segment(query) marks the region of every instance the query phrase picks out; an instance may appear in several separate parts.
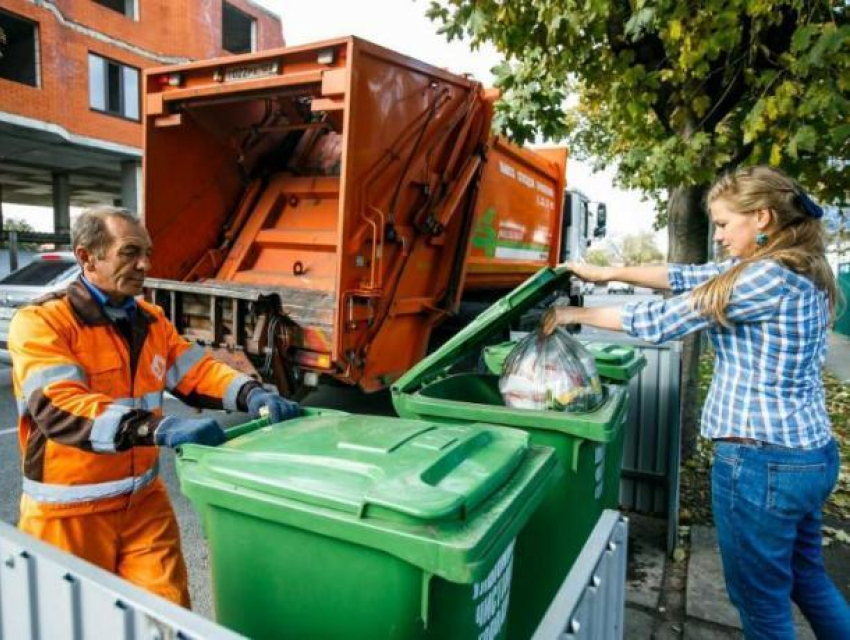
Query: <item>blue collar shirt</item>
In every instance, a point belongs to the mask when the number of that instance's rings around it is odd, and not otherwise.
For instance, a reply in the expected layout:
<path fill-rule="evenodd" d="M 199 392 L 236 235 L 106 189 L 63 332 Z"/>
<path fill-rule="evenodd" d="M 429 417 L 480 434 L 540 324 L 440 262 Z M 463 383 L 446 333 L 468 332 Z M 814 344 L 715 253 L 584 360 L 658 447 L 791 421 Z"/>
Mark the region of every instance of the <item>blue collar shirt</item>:
<path fill-rule="evenodd" d="M 120 305 L 116 305 L 111 302 L 106 294 L 93 284 L 86 278 L 82 275 L 81 279 L 83 283 L 101 307 L 105 315 L 113 322 L 120 320 L 132 320 L 138 308 L 138 304 L 134 297 L 130 296 Z"/>

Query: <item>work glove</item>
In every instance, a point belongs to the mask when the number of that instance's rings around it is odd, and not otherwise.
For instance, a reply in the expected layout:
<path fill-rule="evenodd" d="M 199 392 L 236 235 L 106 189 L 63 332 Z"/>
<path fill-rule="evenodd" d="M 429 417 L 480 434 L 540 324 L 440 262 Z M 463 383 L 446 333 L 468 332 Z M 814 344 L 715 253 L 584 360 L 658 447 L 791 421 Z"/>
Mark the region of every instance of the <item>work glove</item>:
<path fill-rule="evenodd" d="M 174 448 L 189 443 L 193 443 L 211 446 L 216 446 L 226 441 L 225 432 L 214 418 L 179 418 L 175 416 L 167 416 L 159 424 L 154 433 L 154 441 L 156 445 Z"/>
<path fill-rule="evenodd" d="M 298 403 L 285 399 L 276 392 L 264 390 L 266 389 L 259 387 L 249 392 L 246 401 L 249 413 L 254 420 L 262 416 L 261 410 L 266 407 L 268 420 L 272 424 L 278 423 L 301 415 L 301 409 Z"/>

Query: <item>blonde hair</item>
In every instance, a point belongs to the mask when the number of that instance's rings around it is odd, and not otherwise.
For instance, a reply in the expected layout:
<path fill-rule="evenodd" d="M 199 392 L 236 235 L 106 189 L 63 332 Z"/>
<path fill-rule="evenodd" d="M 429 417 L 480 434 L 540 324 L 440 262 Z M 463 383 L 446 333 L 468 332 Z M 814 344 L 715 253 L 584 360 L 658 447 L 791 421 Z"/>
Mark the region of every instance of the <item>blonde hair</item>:
<path fill-rule="evenodd" d="M 748 265 L 761 260 L 774 260 L 790 270 L 809 279 L 818 288 L 827 293 L 831 316 L 834 317 L 838 294 L 834 276 L 825 256 L 826 242 L 822 221 L 809 215 L 803 205 L 803 190 L 797 183 L 778 169 L 767 166 L 754 166 L 740 169 L 723 176 L 710 188 L 706 199 L 708 205 L 720 199 L 738 214 L 755 215 L 758 210 L 768 209 L 771 213 L 774 227 L 765 244 L 757 248 L 753 255 L 743 259 L 730 269 L 696 288 L 692 300 L 695 309 L 705 316 L 725 326 L 730 326 L 725 313 L 738 277 Z"/>

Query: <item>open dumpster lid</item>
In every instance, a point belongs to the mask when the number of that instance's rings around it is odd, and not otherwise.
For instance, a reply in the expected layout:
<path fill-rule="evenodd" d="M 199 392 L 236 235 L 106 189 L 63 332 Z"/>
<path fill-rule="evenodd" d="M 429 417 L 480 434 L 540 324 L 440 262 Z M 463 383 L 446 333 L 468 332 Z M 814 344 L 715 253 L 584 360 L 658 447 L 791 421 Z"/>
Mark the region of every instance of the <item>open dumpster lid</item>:
<path fill-rule="evenodd" d="M 392 392 L 394 404 L 398 395 L 412 393 L 428 382 L 442 375 L 464 355 L 480 348 L 498 331 L 522 315 L 555 291 L 566 282 L 571 272 L 564 267 L 550 268 L 546 266 L 495 303 L 449 340 L 438 350 L 428 355 L 399 378 L 392 387 Z"/>

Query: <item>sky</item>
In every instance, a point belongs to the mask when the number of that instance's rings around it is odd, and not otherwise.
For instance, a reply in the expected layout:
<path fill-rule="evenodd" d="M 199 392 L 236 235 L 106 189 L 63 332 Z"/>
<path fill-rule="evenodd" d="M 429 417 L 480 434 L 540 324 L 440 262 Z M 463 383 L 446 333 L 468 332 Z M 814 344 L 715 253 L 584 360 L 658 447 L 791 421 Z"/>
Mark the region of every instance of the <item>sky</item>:
<path fill-rule="evenodd" d="M 316 5 L 302 0 L 252 0 L 257 4 L 272 10 L 281 17 L 285 41 L 288 46 L 302 44 L 340 36 L 354 35 L 457 73 L 470 73 L 486 86 L 491 86 L 493 78 L 490 69 L 500 62 L 500 56 L 491 46 L 472 51 L 467 42 L 449 42 L 437 32 L 438 25 L 425 16 L 429 0 L 325 0 L 320 3 L 321 12 L 317 14 Z M 653 204 L 643 201 L 639 192 L 616 189 L 613 185 L 613 169 L 594 174 L 589 164 L 570 159 L 567 174 L 568 187 L 582 190 L 593 201 L 604 201 L 607 205 L 609 238 L 614 239 L 643 231 L 651 231 L 655 216 Z M 657 245 L 665 254 L 667 249 L 667 230 L 656 234 Z"/>
<path fill-rule="evenodd" d="M 340 36 L 354 35 L 457 73 L 470 73 L 486 86 L 493 84 L 490 70 L 501 59 L 495 49 L 486 47 L 473 52 L 466 42 L 450 42 L 437 33 L 437 25 L 424 16 L 429 4 L 428 0 L 325 0 L 315 3 L 298 0 L 252 0 L 281 16 L 286 45 L 297 45 Z M 607 204 L 609 237 L 613 239 L 651 229 L 654 213 L 653 205 L 642 201 L 639 192 L 618 190 L 613 185 L 613 170 L 594 174 L 589 165 L 570 159 L 567 171 L 568 186 L 583 191 L 593 201 L 603 201 Z M 25 217 L 37 230 L 48 231 L 52 230 L 52 211 L 44 208 L 18 207 L 6 204 L 3 217 Z M 656 234 L 658 246 L 666 253 L 667 244 L 666 231 Z"/>

